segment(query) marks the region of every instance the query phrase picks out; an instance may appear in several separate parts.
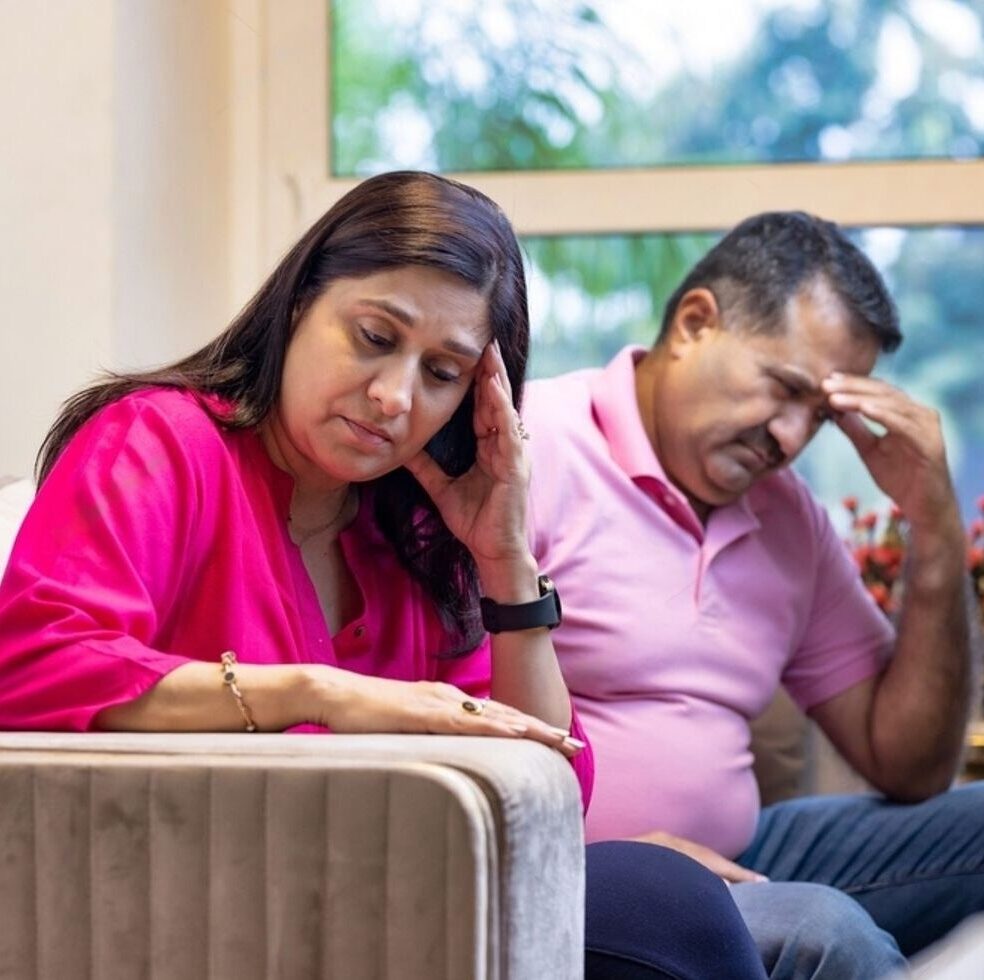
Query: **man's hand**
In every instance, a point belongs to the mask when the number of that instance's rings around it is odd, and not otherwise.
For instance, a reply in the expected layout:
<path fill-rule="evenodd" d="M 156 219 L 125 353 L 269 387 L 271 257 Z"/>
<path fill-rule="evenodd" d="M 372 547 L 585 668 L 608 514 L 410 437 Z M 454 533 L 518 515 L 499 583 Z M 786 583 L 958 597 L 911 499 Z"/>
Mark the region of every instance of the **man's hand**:
<path fill-rule="evenodd" d="M 916 402 L 905 393 L 884 381 L 874 378 L 834 373 L 822 382 L 837 423 L 855 447 L 879 488 L 895 502 L 913 528 L 933 527 L 944 521 L 959 523 L 959 512 L 948 470 L 939 414 L 934 410 Z M 863 419 L 871 420 L 885 429 L 883 435 L 873 432 Z"/>
<path fill-rule="evenodd" d="M 766 877 L 741 866 L 703 845 L 662 831 L 655 831 L 630 839 L 666 847 L 686 855 L 700 863 L 729 883 L 761 882 L 769 881 Z"/>

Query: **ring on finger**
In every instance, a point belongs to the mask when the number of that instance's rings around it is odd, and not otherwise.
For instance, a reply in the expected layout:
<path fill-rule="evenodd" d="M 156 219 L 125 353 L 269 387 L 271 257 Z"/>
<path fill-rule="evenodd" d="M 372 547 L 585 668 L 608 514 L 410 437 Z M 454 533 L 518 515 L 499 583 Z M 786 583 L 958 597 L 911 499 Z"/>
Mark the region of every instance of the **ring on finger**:
<path fill-rule="evenodd" d="M 483 699 L 465 699 L 461 704 L 461 708 L 467 713 L 475 715 L 480 715 L 484 712 L 487 702 Z"/>

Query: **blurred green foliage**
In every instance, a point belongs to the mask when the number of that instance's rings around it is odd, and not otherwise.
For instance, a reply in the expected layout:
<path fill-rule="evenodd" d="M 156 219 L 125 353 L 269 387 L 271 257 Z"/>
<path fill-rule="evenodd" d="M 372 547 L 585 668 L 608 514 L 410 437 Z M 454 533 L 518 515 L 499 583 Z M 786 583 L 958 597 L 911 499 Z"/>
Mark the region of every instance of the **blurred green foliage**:
<path fill-rule="evenodd" d="M 378 0 L 336 0 L 331 4 L 333 167 L 336 174 L 360 174 L 399 164 L 462 171 L 649 166 L 673 163 L 979 156 L 984 146 L 984 49 L 981 37 L 984 5 L 980 0 L 829 0 L 791 3 L 772 0 L 697 1 L 689 6 L 703 16 L 702 32 L 692 31 L 694 14 L 682 25 L 680 3 L 552 0 L 406 0 L 398 6 Z M 721 35 L 730 25 L 749 34 L 741 43 L 710 45 L 697 34 Z M 639 24 L 626 26 L 625 11 L 634 12 Z"/>

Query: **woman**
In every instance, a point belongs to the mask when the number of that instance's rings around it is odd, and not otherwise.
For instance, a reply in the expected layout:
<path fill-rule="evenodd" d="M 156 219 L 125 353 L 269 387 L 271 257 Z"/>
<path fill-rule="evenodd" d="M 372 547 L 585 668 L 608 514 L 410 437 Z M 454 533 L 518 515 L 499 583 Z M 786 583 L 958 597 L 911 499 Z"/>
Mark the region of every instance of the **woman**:
<path fill-rule="evenodd" d="M 161 370 L 112 377 L 69 400 L 39 454 L 39 490 L 0 584 L 0 727 L 180 731 L 323 729 L 341 732 L 438 732 L 536 739 L 570 758 L 587 801 L 593 769 L 545 627 L 557 622 L 559 604 L 532 561 L 524 528 L 528 470 L 517 406 L 529 344 L 524 274 L 516 238 L 501 211 L 477 191 L 431 174 L 393 173 L 367 180 L 344 197 L 299 240 L 232 326 L 198 353 Z M 639 960 L 640 944 L 602 916 L 593 934 L 589 901 L 589 929 L 598 970 Z M 589 859 L 589 883 L 610 872 L 627 888 L 641 861 L 619 844 Z M 696 873 L 674 867 L 660 883 L 659 895 Z M 736 916 L 720 933 L 752 949 Z M 739 958 L 728 976 L 758 975 Z M 647 847 L 645 860 L 660 862 L 660 850 Z M 732 915 L 723 889 L 719 906 Z"/>

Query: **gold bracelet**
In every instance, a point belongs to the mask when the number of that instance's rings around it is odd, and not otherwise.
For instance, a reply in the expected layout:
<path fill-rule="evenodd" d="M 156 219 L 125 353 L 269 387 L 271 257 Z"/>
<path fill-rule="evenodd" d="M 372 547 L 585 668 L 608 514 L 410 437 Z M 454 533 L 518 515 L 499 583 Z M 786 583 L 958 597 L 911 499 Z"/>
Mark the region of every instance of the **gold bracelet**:
<path fill-rule="evenodd" d="M 227 651 L 221 654 L 222 681 L 229 689 L 235 698 L 239 710 L 244 720 L 246 732 L 251 733 L 255 732 L 257 728 L 249 708 L 237 683 L 234 668 L 237 662 L 236 656 L 233 651 Z"/>

